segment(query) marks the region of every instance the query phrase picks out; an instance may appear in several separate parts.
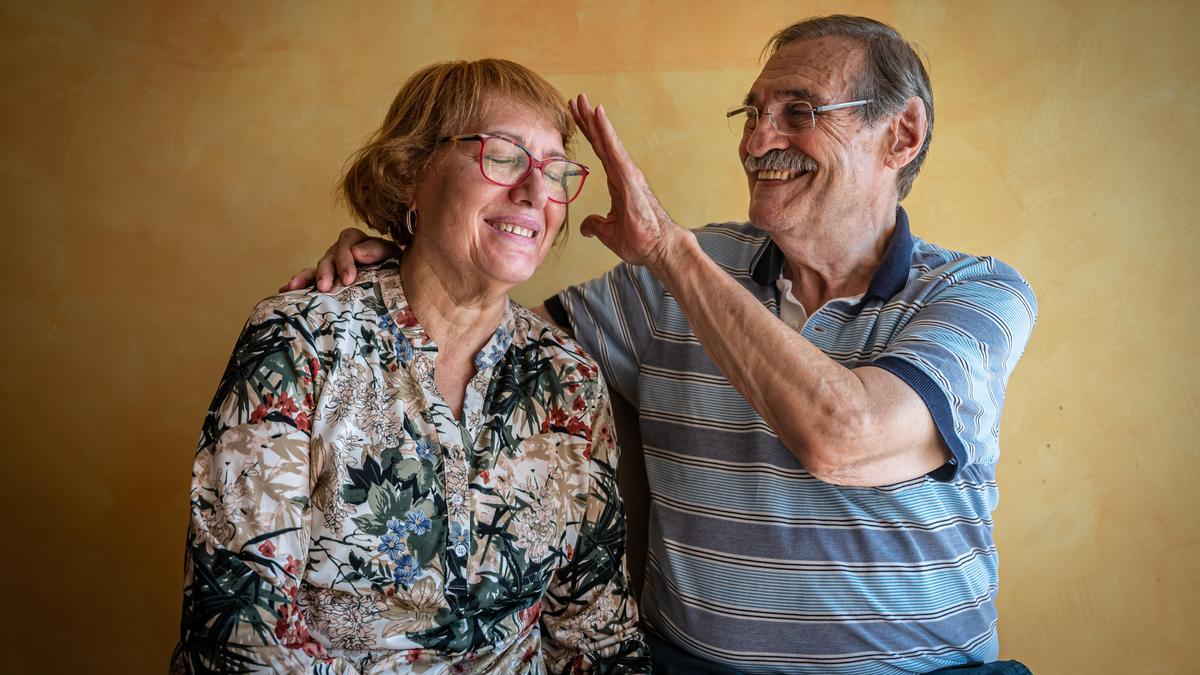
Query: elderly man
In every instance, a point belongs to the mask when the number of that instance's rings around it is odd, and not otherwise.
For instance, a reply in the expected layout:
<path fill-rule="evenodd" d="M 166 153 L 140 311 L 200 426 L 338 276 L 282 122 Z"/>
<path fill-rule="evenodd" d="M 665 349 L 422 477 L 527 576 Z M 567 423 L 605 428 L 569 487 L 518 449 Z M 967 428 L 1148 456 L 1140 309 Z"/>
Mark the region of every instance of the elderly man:
<path fill-rule="evenodd" d="M 1035 296 L 1016 270 L 992 258 L 947 251 L 914 236 L 899 201 L 907 195 L 926 155 L 932 130 L 933 101 L 926 71 L 911 46 L 889 26 L 861 17 L 833 16 L 802 21 L 777 33 L 768 44 L 769 59 L 741 106 L 728 113 L 743 131 L 739 150 L 750 192 L 749 221 L 684 230 L 670 219 L 627 154 L 602 109 L 577 98 L 572 110 L 608 173 L 613 208 L 606 217 L 590 216 L 581 225 L 626 261 L 600 278 L 560 292 L 544 309 L 602 363 L 607 382 L 638 408 L 651 498 L 649 550 L 642 610 L 657 665 L 668 672 L 920 673 L 974 665 L 982 672 L 1029 672 L 1017 662 L 997 663 L 997 558 L 992 532 L 999 423 L 1006 384 L 1037 318 Z M 382 256 L 383 246 L 349 230 L 321 263 L 317 283 L 328 286 L 334 272 L 353 275 L 350 246 L 361 262 Z"/>

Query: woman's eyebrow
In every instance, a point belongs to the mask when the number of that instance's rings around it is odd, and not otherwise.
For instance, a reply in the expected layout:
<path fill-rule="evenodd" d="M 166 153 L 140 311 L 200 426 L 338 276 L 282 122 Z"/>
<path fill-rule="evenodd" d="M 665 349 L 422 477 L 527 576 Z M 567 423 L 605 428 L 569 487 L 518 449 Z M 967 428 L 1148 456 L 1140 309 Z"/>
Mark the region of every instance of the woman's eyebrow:
<path fill-rule="evenodd" d="M 518 144 L 527 149 L 529 146 L 521 134 L 505 130 L 498 129 L 485 131 L 484 133 L 504 138 Z M 540 158 L 550 157 L 566 159 L 567 155 L 563 151 L 555 150 Z"/>

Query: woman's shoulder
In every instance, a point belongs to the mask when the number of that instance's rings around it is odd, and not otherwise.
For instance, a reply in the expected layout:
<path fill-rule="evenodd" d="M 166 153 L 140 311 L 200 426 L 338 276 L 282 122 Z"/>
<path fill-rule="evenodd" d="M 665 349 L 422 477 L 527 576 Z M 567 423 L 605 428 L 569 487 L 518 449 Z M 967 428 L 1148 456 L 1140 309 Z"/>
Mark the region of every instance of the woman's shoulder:
<path fill-rule="evenodd" d="M 266 297 L 257 303 L 252 312 L 248 323 L 257 324 L 275 318 L 299 317 L 309 321 L 320 318 L 357 320 L 373 314 L 382 315 L 386 313 L 381 286 L 398 275 L 398 268 L 395 264 L 385 263 L 359 270 L 356 280 L 350 285 L 336 285 L 328 291 L 320 291 L 314 288 L 285 292 Z"/>
<path fill-rule="evenodd" d="M 595 379 L 599 377 L 599 363 L 589 355 L 577 341 L 561 328 L 514 301 L 510 301 L 517 335 L 513 338 L 520 342 L 536 343 L 541 351 L 550 359 L 574 365 L 572 372 L 585 379 Z"/>

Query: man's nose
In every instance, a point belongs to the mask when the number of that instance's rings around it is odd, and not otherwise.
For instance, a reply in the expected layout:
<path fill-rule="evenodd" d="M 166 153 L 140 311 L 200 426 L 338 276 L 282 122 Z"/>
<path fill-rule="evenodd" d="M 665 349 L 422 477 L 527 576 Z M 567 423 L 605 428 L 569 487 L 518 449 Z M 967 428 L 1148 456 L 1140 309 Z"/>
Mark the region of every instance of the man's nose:
<path fill-rule="evenodd" d="M 775 125 L 774 116 L 768 113 L 763 113 L 759 118 L 758 122 L 749 132 L 745 140 L 746 151 L 755 156 L 761 157 L 767 150 L 779 148 L 786 148 L 788 144 L 786 137 L 779 132 Z"/>

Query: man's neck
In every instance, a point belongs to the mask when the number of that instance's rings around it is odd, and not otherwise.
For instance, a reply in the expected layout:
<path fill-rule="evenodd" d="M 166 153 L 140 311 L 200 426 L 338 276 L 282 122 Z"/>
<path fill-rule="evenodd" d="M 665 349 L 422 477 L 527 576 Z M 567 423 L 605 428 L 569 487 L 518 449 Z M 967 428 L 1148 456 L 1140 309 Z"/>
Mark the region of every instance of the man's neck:
<path fill-rule="evenodd" d="M 897 222 L 894 203 L 886 214 L 861 215 L 835 223 L 826 222 L 817 227 L 797 227 L 771 236 L 787 261 L 786 273 L 793 286 L 793 292 L 810 316 L 829 300 L 860 295 L 866 292 L 883 259 Z"/>

